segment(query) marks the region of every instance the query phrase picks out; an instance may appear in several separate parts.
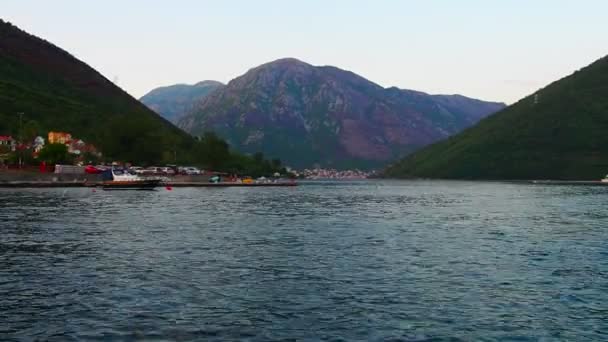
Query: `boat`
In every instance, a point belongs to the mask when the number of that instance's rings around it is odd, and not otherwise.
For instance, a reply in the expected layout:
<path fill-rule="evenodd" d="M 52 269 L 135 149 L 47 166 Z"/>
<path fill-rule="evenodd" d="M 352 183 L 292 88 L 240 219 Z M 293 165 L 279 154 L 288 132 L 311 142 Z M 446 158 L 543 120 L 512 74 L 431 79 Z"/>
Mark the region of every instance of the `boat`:
<path fill-rule="evenodd" d="M 107 170 L 103 173 L 103 181 L 101 185 L 104 190 L 153 190 L 161 185 L 162 179 L 154 177 L 142 177 L 127 169 L 115 168 L 113 167 Z"/>
<path fill-rule="evenodd" d="M 608 183 L 608 175 L 607 175 L 600 181 L 603 183 Z"/>

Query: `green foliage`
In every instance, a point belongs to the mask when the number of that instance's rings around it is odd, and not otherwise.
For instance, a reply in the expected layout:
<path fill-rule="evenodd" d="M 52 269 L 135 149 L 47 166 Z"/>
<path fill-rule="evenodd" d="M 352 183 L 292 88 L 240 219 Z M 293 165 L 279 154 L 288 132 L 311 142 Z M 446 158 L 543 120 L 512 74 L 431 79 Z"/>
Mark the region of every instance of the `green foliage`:
<path fill-rule="evenodd" d="M 86 152 L 82 154 L 82 160 L 85 164 L 98 165 L 102 160 L 100 157 L 95 154 L 88 152 Z"/>
<path fill-rule="evenodd" d="M 0 155 L 5 155 L 11 153 L 11 149 L 10 146 L 4 145 L 0 145 Z"/>
<path fill-rule="evenodd" d="M 226 171 L 247 176 L 257 177 L 264 176 L 271 176 L 276 172 L 286 176 L 286 170 L 279 164 L 277 165 L 270 161 L 265 159 L 260 159 L 261 153 L 257 153 L 253 156 L 237 154 L 233 154 L 228 168 Z"/>
<path fill-rule="evenodd" d="M 263 153 L 257 153 L 252 156 L 250 156 L 231 151 L 228 144 L 214 133 L 207 132 L 197 140 L 194 149 L 195 153 L 194 157 L 195 163 L 199 164 L 204 169 L 231 173 L 256 177 L 263 176 L 269 176 L 277 172 L 284 174 L 281 163 L 278 159 L 271 161 L 264 159 Z"/>
<path fill-rule="evenodd" d="M 196 146 L 196 159 L 204 164 L 208 168 L 214 170 L 220 170 L 225 168 L 231 159 L 231 153 L 227 143 L 212 132 L 206 132 L 199 140 Z"/>
<path fill-rule="evenodd" d="M 424 149 L 386 169 L 385 175 L 391 177 L 410 177 L 476 179 L 599 179 L 608 172 L 608 95 L 608 56 L 568 77 L 554 83 L 498 113 L 483 120 L 477 125 L 453 137 Z"/>
<path fill-rule="evenodd" d="M 27 120 L 29 121 L 25 122 L 22 129 L 23 139 L 24 142 L 32 142 L 37 136 L 46 135 L 46 132 L 44 132 L 41 126 L 37 121 L 33 120 Z"/>
<path fill-rule="evenodd" d="M 61 164 L 71 164 L 73 161 L 73 156 L 68 153 L 68 147 L 62 144 L 47 144 L 40 152 L 38 158 L 41 161 L 43 161 L 50 165 Z M 29 152 L 28 155 L 32 155 Z"/>

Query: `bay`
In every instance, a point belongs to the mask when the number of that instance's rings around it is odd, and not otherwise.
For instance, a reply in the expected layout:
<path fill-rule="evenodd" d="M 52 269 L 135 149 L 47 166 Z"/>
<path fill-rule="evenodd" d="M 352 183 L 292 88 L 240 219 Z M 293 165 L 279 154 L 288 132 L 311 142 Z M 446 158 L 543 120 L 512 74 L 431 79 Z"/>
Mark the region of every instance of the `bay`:
<path fill-rule="evenodd" d="M 554 186 L 482 182 L 376 180 L 351 182 L 311 182 L 295 188 L 162 189 L 150 192 L 109 192 L 87 189 L 0 189 L 0 340 L 239 340 L 262 341 L 293 339 L 297 340 L 450 341 L 599 341 L 608 339 L 608 217 L 608 187 Z"/>

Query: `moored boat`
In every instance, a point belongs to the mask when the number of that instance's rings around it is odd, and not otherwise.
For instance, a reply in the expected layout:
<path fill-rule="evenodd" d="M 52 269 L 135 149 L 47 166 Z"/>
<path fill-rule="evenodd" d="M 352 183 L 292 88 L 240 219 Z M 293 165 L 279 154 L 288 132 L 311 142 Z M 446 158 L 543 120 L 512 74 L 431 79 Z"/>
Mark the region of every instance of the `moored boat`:
<path fill-rule="evenodd" d="M 103 173 L 103 179 L 102 188 L 105 190 L 152 190 L 159 186 L 162 180 L 159 178 L 145 178 L 133 173 L 126 169 L 115 168 L 113 167 Z"/>

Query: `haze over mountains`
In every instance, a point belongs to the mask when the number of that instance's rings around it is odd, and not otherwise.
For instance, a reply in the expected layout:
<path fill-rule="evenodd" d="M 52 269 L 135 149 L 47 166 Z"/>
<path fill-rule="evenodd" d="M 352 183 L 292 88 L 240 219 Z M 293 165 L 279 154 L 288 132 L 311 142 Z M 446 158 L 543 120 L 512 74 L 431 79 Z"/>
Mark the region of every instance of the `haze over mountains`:
<path fill-rule="evenodd" d="M 608 57 L 604 57 L 589 66 L 542 89 L 500 112 L 483 120 L 477 125 L 455 136 L 424 149 L 395 164 L 386 171 L 386 175 L 392 177 L 454 178 L 475 179 L 581 179 L 598 180 L 608 172 Z"/>
<path fill-rule="evenodd" d="M 206 131 L 214 131 L 239 150 L 245 152 L 263 151 L 267 156 L 280 158 L 289 165 L 299 167 L 318 165 L 338 168 L 361 167 L 379 167 L 389 161 L 456 133 L 504 107 L 503 103 L 487 102 L 456 95 L 430 95 L 416 91 L 393 88 L 386 89 L 351 72 L 329 66 L 317 67 L 295 59 L 287 58 L 262 65 L 251 70 L 205 96 L 199 97 L 192 104 L 191 110 L 182 115 L 177 125 L 193 135 L 199 135 Z M 163 113 L 169 117 L 176 117 L 172 109 Z M 153 106 L 149 98 L 143 102 Z"/>
<path fill-rule="evenodd" d="M 215 90 L 225 85 L 216 81 L 203 81 L 193 85 L 181 84 L 156 88 L 145 95 L 139 100 L 151 109 L 160 114 L 165 118 L 175 124 L 179 120 L 181 116 L 191 110 L 193 105 Z"/>

